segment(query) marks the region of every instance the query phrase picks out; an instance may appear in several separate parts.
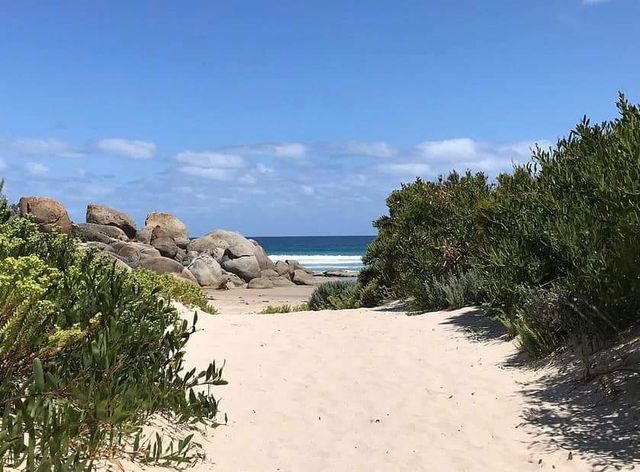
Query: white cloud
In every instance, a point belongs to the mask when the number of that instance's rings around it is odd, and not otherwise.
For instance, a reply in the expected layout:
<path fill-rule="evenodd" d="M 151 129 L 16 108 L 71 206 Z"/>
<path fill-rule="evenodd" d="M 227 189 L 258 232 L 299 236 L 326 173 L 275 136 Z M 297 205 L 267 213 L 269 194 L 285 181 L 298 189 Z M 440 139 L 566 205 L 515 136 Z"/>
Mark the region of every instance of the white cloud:
<path fill-rule="evenodd" d="M 42 139 L 21 138 L 17 139 L 0 139 L 0 152 L 11 156 L 24 157 L 36 156 L 41 157 L 52 157 L 77 158 L 100 154 L 106 154 L 123 156 L 135 159 L 149 159 L 154 156 L 156 149 L 155 144 L 139 140 L 130 140 L 119 138 L 108 138 L 102 139 L 89 146 L 83 147 L 76 147 L 62 141 L 54 139 Z"/>
<path fill-rule="evenodd" d="M 212 168 L 208 168 L 192 166 L 186 166 L 178 169 L 181 173 L 189 176 L 212 180 L 223 181 L 229 180 L 231 176 L 228 169 Z"/>
<path fill-rule="evenodd" d="M 307 148 L 305 145 L 298 143 L 286 143 L 284 144 L 279 144 L 271 145 L 272 151 L 274 156 L 279 157 L 291 157 L 295 158 L 304 156 L 306 154 Z"/>
<path fill-rule="evenodd" d="M 95 145 L 96 150 L 104 154 L 110 154 L 122 156 L 140 160 L 149 159 L 154 157 L 156 150 L 156 145 L 150 142 L 139 140 L 131 140 L 120 138 L 106 138 L 98 141 Z"/>
<path fill-rule="evenodd" d="M 459 138 L 437 141 L 426 141 L 415 146 L 417 156 L 427 163 L 431 164 L 435 172 L 440 173 L 453 169 L 463 171 L 468 169 L 493 173 L 509 170 L 514 163 L 528 160 L 532 154 L 532 148 L 536 145 L 535 141 L 526 141 L 499 143 L 477 141 L 467 138 Z M 536 141 L 543 148 L 551 145 L 547 140 Z"/>
<path fill-rule="evenodd" d="M 199 152 L 185 151 L 176 155 L 175 159 L 179 162 L 193 166 L 208 168 L 221 168 L 226 169 L 243 167 L 245 163 L 243 158 L 237 155 L 213 152 Z"/>
<path fill-rule="evenodd" d="M 473 140 L 466 138 L 459 138 L 437 141 L 426 141 L 417 145 L 416 148 L 421 154 L 430 159 L 444 159 L 448 160 L 473 158 L 478 153 L 477 144 Z"/>
<path fill-rule="evenodd" d="M 28 174 L 37 177 L 45 177 L 49 175 L 50 169 L 46 166 L 40 163 L 36 162 L 29 162 L 24 165 Z"/>
<path fill-rule="evenodd" d="M 0 152 L 10 155 L 19 156 L 49 156 L 68 157 L 72 158 L 85 156 L 86 152 L 72 147 L 66 143 L 58 140 L 48 139 L 27 139 L 0 139 Z"/>
<path fill-rule="evenodd" d="M 431 166 L 425 163 L 415 162 L 408 162 L 410 163 L 405 163 L 383 164 L 376 166 L 376 169 L 383 173 L 405 176 L 418 176 L 427 174 L 431 172 Z"/>
<path fill-rule="evenodd" d="M 253 185 L 257 182 L 257 178 L 254 176 L 250 174 L 246 174 L 242 176 L 238 179 L 238 183 L 249 185 Z"/>
<path fill-rule="evenodd" d="M 424 141 L 413 148 L 401 154 L 392 162 L 377 165 L 373 169 L 386 174 L 393 174 L 403 176 L 433 176 L 446 173 L 454 169 L 460 171 L 483 171 L 491 175 L 510 170 L 514 163 L 525 162 L 531 157 L 533 148 L 537 142 L 531 141 L 525 141 L 498 143 L 478 141 L 468 138 L 456 138 L 454 139 Z M 552 144 L 545 140 L 539 140 L 538 145 L 543 148 L 548 147 Z"/>
<path fill-rule="evenodd" d="M 380 157 L 392 157 L 397 155 L 398 151 L 387 143 L 383 141 L 361 142 L 363 141 L 349 141 L 345 142 L 339 142 L 326 145 L 327 151 L 334 154 L 341 155 Z"/>
<path fill-rule="evenodd" d="M 305 156 L 309 148 L 305 144 L 292 142 L 293 143 L 262 143 L 249 145 L 228 147 L 222 149 L 223 152 L 227 152 L 244 156 L 268 156 L 286 158 L 300 158 Z"/>

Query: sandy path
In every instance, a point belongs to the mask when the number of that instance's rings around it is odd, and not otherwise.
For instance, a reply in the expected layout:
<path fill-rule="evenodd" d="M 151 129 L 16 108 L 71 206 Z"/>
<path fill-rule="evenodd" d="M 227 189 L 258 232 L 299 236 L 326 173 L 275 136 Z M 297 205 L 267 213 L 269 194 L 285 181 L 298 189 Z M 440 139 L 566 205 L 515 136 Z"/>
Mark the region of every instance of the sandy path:
<path fill-rule="evenodd" d="M 238 302 L 232 292 L 216 299 L 221 315 L 200 318 L 203 331 L 192 337 L 187 361 L 203 367 L 211 358 L 227 358 L 226 378 L 231 384 L 216 389 L 223 410 L 229 414 L 229 425 L 217 428 L 205 444 L 208 460 L 194 469 L 228 472 L 257 471 L 504 471 L 527 470 L 591 470 L 575 453 L 572 461 L 567 460 L 567 451 L 543 452 L 541 446 L 531 447 L 534 437 L 522 427 L 523 400 L 520 383 L 533 374 L 523 369 L 504 367 L 505 360 L 516 353 L 511 343 L 503 341 L 473 342 L 455 325 L 463 317 L 470 317 L 469 311 L 441 312 L 412 318 L 397 312 L 365 310 L 306 312 L 281 315 L 224 315 Z M 242 291 L 242 296 L 262 298 L 258 292 Z"/>

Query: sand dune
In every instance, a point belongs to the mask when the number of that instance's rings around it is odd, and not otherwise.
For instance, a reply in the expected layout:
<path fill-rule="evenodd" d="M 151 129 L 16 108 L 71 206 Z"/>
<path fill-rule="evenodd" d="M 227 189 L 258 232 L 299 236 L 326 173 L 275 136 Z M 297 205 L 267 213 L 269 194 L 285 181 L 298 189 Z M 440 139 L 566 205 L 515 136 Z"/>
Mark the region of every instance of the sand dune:
<path fill-rule="evenodd" d="M 229 414 L 229 424 L 211 431 L 204 443 L 207 459 L 193 470 L 246 471 L 447 471 L 594 470 L 576 451 L 569 451 L 547 440 L 540 440 L 522 418 L 527 406 L 521 387 L 534 381 L 537 374 L 521 367 L 509 367 L 509 360 L 518 354 L 511 342 L 498 337 L 491 326 L 478 326 L 478 314 L 472 309 L 410 317 L 401 312 L 382 309 L 312 312 L 272 315 L 241 315 L 237 297 L 242 296 L 248 310 L 255 312 L 256 300 L 265 303 L 284 297 L 278 292 L 240 291 L 218 295 L 215 302 L 222 314 L 199 319 L 203 330 L 193 337 L 187 358 L 191 364 L 203 366 L 213 358 L 227 360 L 226 377 L 230 384 L 216 389 L 223 411 Z M 470 326 L 476 326 L 473 333 L 467 332 Z"/>

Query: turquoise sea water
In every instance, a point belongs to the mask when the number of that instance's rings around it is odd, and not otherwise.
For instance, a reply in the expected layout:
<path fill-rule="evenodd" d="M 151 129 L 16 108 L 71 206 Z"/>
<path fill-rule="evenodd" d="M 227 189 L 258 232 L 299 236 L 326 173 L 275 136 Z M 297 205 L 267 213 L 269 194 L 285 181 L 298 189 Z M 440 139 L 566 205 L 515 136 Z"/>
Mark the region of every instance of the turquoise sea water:
<path fill-rule="evenodd" d="M 334 269 L 352 270 L 356 271 L 362 269 L 362 257 L 367 247 L 376 236 L 301 236 L 297 237 L 251 237 L 263 246 L 272 260 L 296 259 L 304 266 L 316 272 Z"/>

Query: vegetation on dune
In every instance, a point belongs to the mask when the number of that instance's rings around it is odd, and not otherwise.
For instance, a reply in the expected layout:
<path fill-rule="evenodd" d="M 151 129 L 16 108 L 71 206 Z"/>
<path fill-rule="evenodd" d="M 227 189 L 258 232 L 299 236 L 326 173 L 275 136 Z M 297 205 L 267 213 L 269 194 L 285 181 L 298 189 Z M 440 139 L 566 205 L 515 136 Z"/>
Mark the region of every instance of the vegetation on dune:
<path fill-rule="evenodd" d="M 123 456 L 135 461 L 172 465 L 189 464 L 198 458 L 190 435 L 178 440 L 168 440 L 159 436 L 145 437 L 141 428 L 153 417 L 163 416 L 176 424 L 214 423 L 219 406 L 208 387 L 222 383 L 222 368 L 213 363 L 204 371 L 184 371 L 184 348 L 197 324 L 181 320 L 170 304 L 163 281 L 139 272 L 120 269 L 113 262 L 91 251 L 78 250 L 74 240 L 60 234 L 40 232 L 27 218 L 9 218 L 6 201 L 0 202 L 0 416 L 0 470 L 7 468 L 44 471 L 91 470 L 99 460 Z"/>
<path fill-rule="evenodd" d="M 373 286 L 380 297 L 409 299 L 418 310 L 452 308 L 467 304 L 482 304 L 516 336 L 525 350 L 538 357 L 570 343 L 605 339 L 638 322 L 640 303 L 640 119 L 640 109 L 621 97 L 618 103 L 619 117 L 611 122 L 593 124 L 586 118 L 551 150 L 535 149 L 531 163 L 515 166 L 512 173 L 499 175 L 493 183 L 482 173 L 451 174 L 432 183 L 419 179 L 393 192 L 387 200 L 389 214 L 375 221 L 379 234 L 364 257 L 366 266 L 359 278 L 361 286 Z"/>
<path fill-rule="evenodd" d="M 135 277 L 138 282 L 148 287 L 158 287 L 160 295 L 167 300 L 174 300 L 180 302 L 189 307 L 198 308 L 208 313 L 213 314 L 217 313 L 216 309 L 211 305 L 202 290 L 200 286 L 178 278 L 171 274 L 161 274 L 145 269 L 140 268 L 135 270 Z"/>
<path fill-rule="evenodd" d="M 377 287 L 372 285 L 361 285 L 355 281 L 343 280 L 324 282 L 315 289 L 310 298 L 308 304 L 310 310 L 345 309 L 376 306 L 382 302 L 382 298 L 378 294 Z"/>
<path fill-rule="evenodd" d="M 299 305 L 291 305 L 287 304 L 274 306 L 270 305 L 260 311 L 260 314 L 276 314 L 296 312 L 309 310 L 308 303 L 303 303 Z"/>

